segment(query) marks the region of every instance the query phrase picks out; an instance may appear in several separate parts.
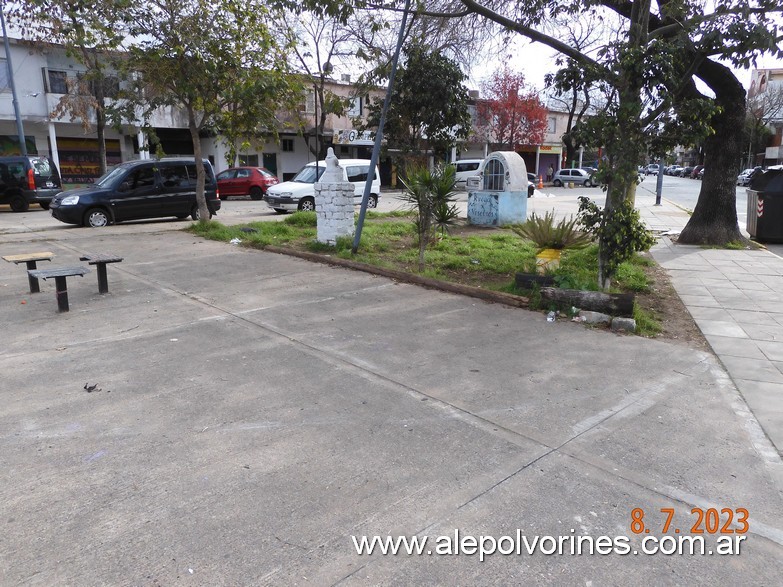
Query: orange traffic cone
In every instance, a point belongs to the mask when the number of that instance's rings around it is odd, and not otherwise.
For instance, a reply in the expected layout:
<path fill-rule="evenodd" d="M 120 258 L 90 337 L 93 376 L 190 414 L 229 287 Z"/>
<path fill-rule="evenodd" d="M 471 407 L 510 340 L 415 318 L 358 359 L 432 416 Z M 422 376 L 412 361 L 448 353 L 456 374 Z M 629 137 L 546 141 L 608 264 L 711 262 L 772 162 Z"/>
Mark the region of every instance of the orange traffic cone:
<path fill-rule="evenodd" d="M 538 186 L 537 184 L 537 189 L 543 189 L 544 186 L 543 185 L 542 175 L 539 175 Z"/>

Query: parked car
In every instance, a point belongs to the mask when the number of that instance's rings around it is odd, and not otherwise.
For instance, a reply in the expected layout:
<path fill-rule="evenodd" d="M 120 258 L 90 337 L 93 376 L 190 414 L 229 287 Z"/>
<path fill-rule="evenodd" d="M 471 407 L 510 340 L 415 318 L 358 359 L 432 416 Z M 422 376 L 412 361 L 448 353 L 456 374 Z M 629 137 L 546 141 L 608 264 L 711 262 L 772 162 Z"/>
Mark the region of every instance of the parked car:
<path fill-rule="evenodd" d="M 705 168 L 702 167 L 702 169 L 700 169 L 696 175 L 696 179 L 702 180 L 704 176 Z"/>
<path fill-rule="evenodd" d="M 645 169 L 645 174 L 648 175 L 656 175 L 660 172 L 659 171 L 660 168 L 658 164 L 649 164 Z"/>
<path fill-rule="evenodd" d="M 466 159 L 451 163 L 455 168 L 456 189 L 461 190 L 466 189 L 467 178 L 476 175 L 483 160 L 481 159 Z"/>
<path fill-rule="evenodd" d="M 315 210 L 314 184 L 320 177 L 326 168 L 326 161 L 308 163 L 302 168 L 291 181 L 283 182 L 268 188 L 265 199 L 270 208 L 281 214 L 289 211 L 302 210 Z M 340 164 L 343 170 L 344 181 L 354 183 L 354 204 L 360 204 L 362 199 L 371 161 L 367 159 L 341 159 Z M 368 203 L 368 208 L 375 208 L 379 199 L 380 189 L 379 171 L 376 167 Z"/>
<path fill-rule="evenodd" d="M 753 168 L 747 168 L 738 174 L 736 184 L 739 186 L 747 186 L 750 181 L 750 176 L 753 171 Z"/>
<path fill-rule="evenodd" d="M 694 168 L 690 166 L 685 166 L 687 167 L 684 167 L 680 170 L 679 175 L 681 177 L 690 177 L 690 175 Z"/>
<path fill-rule="evenodd" d="M 692 179 L 697 179 L 698 177 L 699 172 L 703 169 L 703 165 L 698 165 L 693 168 L 688 176 Z"/>
<path fill-rule="evenodd" d="M 262 167 L 239 167 L 228 169 L 216 175 L 221 198 L 224 202 L 228 196 L 242 196 L 249 195 L 252 200 L 262 200 L 269 186 L 279 183 L 278 177 L 268 170 Z"/>
<path fill-rule="evenodd" d="M 29 156 L 8 156 L 0 158 L 0 204 L 9 204 L 13 212 L 24 212 L 28 210 L 31 203 L 36 203 L 46 210 L 54 196 L 62 190 L 61 180 L 57 167 L 49 157 Z"/>
<path fill-rule="evenodd" d="M 139 160 L 123 163 L 115 167 L 89 187 L 61 192 L 51 200 L 51 212 L 53 217 L 65 223 L 95 227 L 101 227 L 121 221 L 173 216 L 182 219 L 190 216 L 194 221 L 200 217 L 196 199 L 196 164 L 194 158 L 173 158 L 160 160 Z M 205 194 L 211 218 L 221 207 L 215 175 L 209 160 L 202 160 L 205 172 Z"/>
<path fill-rule="evenodd" d="M 568 183 L 573 183 L 590 187 L 594 186 L 591 175 L 587 171 L 577 168 L 572 169 L 562 169 L 557 171 L 554 175 L 552 183 L 556 188 Z"/>

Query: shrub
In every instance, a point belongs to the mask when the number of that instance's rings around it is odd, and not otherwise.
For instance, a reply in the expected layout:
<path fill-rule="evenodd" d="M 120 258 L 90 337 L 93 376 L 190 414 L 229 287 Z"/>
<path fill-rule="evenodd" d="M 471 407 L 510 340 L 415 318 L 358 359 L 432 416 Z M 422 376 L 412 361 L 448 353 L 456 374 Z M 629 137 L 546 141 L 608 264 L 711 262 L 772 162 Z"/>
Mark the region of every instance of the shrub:
<path fill-rule="evenodd" d="M 525 223 L 510 227 L 514 232 L 523 238 L 534 242 L 540 250 L 547 249 L 576 249 L 585 247 L 593 241 L 591 235 L 577 229 L 578 220 L 574 218 L 563 219 L 555 225 L 555 218 L 553 210 L 541 217 L 533 213 Z"/>

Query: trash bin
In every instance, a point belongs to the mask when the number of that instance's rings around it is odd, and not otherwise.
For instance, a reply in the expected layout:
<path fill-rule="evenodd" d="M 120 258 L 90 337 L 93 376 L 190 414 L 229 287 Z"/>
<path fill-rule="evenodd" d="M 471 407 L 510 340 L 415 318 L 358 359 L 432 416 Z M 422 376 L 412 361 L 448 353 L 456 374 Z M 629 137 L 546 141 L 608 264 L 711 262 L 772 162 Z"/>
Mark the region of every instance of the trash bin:
<path fill-rule="evenodd" d="M 775 169 L 755 174 L 752 179 L 747 194 L 747 219 L 746 228 L 751 237 L 760 242 L 783 242 L 783 169 Z"/>

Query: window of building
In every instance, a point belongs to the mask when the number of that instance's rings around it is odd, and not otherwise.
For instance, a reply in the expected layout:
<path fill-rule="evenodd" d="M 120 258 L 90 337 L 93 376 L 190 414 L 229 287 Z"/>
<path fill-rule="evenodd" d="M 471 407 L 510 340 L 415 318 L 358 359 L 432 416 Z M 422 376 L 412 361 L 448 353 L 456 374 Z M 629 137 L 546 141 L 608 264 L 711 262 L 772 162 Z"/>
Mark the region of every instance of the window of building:
<path fill-rule="evenodd" d="M 48 70 L 48 80 L 47 88 L 50 93 L 61 94 L 68 94 L 67 75 L 66 71 Z"/>
<path fill-rule="evenodd" d="M 239 165 L 241 166 L 254 167 L 258 167 L 259 163 L 259 159 L 258 154 L 247 155 L 243 155 L 239 154 Z"/>
<path fill-rule="evenodd" d="M 557 120 L 555 116 L 549 116 L 548 119 L 548 123 L 547 132 L 548 134 L 552 134 L 556 133 L 556 122 Z"/>
<path fill-rule="evenodd" d="M 490 159 L 487 163 L 483 171 L 484 179 L 484 190 L 489 191 L 503 191 L 505 184 L 505 166 L 499 159 Z"/>
<path fill-rule="evenodd" d="M 347 115 L 353 117 L 360 117 L 363 113 L 363 98 L 359 97 L 355 97 L 351 99 L 349 107 L 347 111 Z"/>
<path fill-rule="evenodd" d="M 283 152 L 294 152 L 294 143 L 293 139 L 281 139 L 281 147 Z"/>
<path fill-rule="evenodd" d="M 308 91 L 306 95 L 304 107 L 304 113 L 311 114 L 315 113 L 315 95 L 313 91 Z"/>
<path fill-rule="evenodd" d="M 9 75 L 7 63 L 7 59 L 0 59 L 0 90 L 8 89 L 9 85 Z"/>

